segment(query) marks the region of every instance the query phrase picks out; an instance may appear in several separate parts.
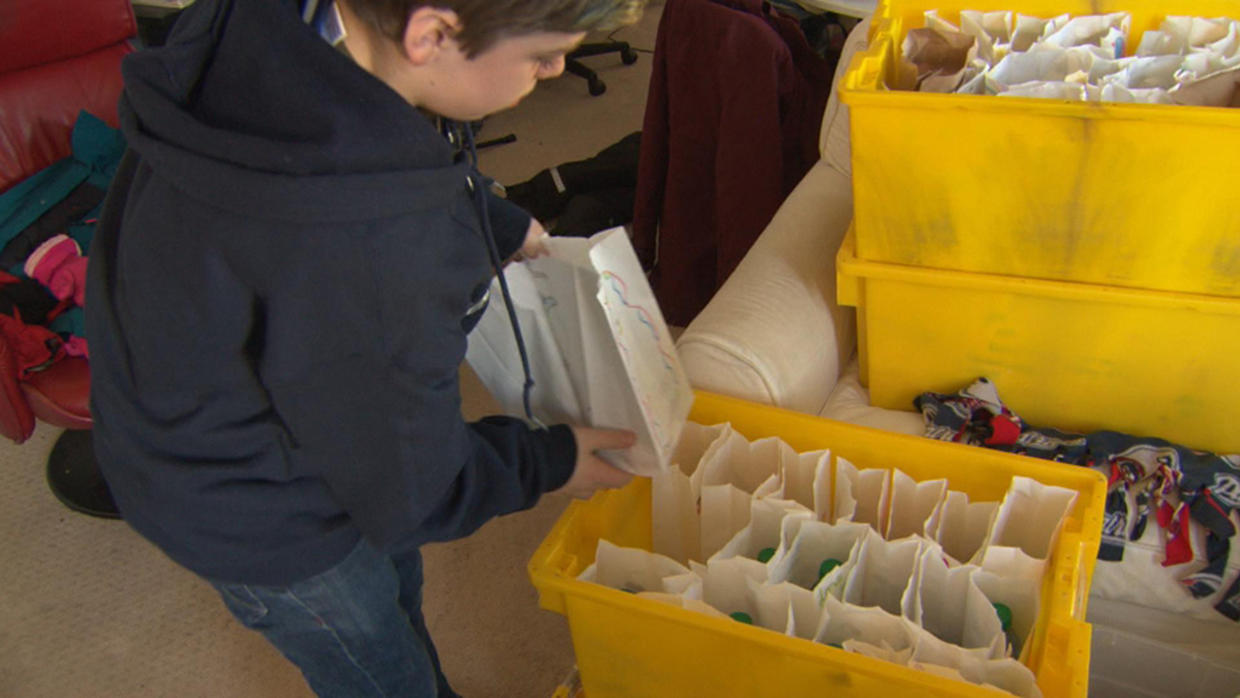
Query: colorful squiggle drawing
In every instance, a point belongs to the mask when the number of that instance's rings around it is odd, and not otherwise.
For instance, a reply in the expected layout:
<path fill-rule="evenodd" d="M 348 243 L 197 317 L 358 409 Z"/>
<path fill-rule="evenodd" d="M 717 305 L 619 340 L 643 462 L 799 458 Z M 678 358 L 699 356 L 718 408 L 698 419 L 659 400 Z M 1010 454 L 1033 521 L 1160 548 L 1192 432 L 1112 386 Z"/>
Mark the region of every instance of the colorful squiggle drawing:
<path fill-rule="evenodd" d="M 636 312 L 641 322 L 649 328 L 663 358 L 665 368 L 669 371 L 674 372 L 672 359 L 663 347 L 656 327 L 652 320 L 650 313 L 646 308 L 629 303 L 627 299 L 627 285 L 621 277 L 610 271 L 603 271 L 600 277 L 612 283 L 612 290 L 623 304 Z"/>
<path fill-rule="evenodd" d="M 650 311 L 643 307 L 628 301 L 628 287 L 623 278 L 611 271 L 603 271 L 600 275 L 601 280 L 605 280 L 614 296 L 620 301 L 622 305 L 635 313 L 639 321 L 649 329 L 660 354 L 664 370 L 676 376 L 675 359 L 670 356 L 664 347 Z M 643 412 L 647 417 L 656 440 L 666 448 L 670 447 L 670 436 L 655 413 L 644 394 L 637 394 L 639 403 Z M 617 345 L 625 357 L 625 364 L 631 366 L 635 365 L 626 343 L 621 336 L 617 336 Z M 617 333 L 622 335 L 623 331 L 620 326 L 616 326 Z"/>

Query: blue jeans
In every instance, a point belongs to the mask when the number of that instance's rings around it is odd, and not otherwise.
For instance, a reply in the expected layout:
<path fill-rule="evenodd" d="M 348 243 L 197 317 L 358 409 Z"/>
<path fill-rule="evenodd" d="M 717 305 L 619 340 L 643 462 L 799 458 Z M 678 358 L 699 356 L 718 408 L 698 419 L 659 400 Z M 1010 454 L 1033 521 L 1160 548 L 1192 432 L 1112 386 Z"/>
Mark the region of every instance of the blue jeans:
<path fill-rule="evenodd" d="M 326 572 L 286 587 L 267 587 L 213 582 L 230 611 L 245 626 L 261 633 L 298 668 L 317 695 L 324 698 L 458 698 L 444 676 L 421 612 L 422 560 L 418 551 L 398 556 L 386 556 L 362 540 L 344 561 Z"/>

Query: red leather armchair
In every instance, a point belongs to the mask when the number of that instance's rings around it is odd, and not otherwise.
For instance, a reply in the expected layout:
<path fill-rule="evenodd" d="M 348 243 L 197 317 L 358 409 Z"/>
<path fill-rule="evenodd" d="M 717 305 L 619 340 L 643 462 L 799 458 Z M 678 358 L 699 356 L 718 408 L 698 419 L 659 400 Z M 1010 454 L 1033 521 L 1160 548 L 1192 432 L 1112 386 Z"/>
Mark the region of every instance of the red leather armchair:
<path fill-rule="evenodd" d="M 122 86 L 119 61 L 132 50 L 128 40 L 136 34 L 136 24 L 130 0 L 7 0 L 0 5 L 0 117 L 0 193 L 71 153 L 71 132 L 81 109 L 117 126 L 117 102 Z M 0 433 L 21 444 L 32 434 L 36 418 L 68 430 L 58 441 L 48 462 L 48 480 L 53 491 L 69 508 L 101 516 L 118 516 L 94 459 L 90 443 L 89 368 L 86 359 L 66 357 L 42 371 L 0 384 Z M 0 370 L 15 376 L 15 349 L 0 341 Z"/>

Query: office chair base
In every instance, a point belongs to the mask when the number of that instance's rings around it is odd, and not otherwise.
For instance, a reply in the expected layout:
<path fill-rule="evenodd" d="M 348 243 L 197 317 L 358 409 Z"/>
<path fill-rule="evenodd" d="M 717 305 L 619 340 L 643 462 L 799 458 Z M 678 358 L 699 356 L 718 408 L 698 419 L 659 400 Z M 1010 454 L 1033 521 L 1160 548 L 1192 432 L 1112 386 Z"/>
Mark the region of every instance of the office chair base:
<path fill-rule="evenodd" d="M 49 487 L 58 500 L 71 510 L 96 517 L 117 519 L 121 516 L 95 459 L 90 430 L 65 430 L 52 449 L 47 466 L 47 479 Z"/>
<path fill-rule="evenodd" d="M 565 71 L 587 80 L 589 93 L 592 97 L 601 95 L 606 91 L 607 87 L 594 70 L 579 61 L 582 58 L 601 55 L 608 53 L 619 53 L 623 65 L 631 65 L 638 60 L 638 54 L 627 42 L 611 41 L 583 44 L 566 56 Z"/>

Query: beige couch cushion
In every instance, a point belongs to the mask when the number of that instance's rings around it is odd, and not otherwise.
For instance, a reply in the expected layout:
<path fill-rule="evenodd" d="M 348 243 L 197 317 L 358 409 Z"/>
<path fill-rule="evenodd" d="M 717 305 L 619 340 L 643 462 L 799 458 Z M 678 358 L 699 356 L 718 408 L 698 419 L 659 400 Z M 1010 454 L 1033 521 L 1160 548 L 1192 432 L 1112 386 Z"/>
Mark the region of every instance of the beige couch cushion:
<path fill-rule="evenodd" d="M 848 160 L 848 111 L 831 95 L 820 132 L 820 148 L 823 155 L 791 193 L 735 271 L 702 312 L 688 326 L 677 344 L 688 378 L 695 387 L 812 414 L 820 414 L 842 368 L 853 353 L 856 341 L 853 309 L 839 307 L 835 295 L 835 256 L 853 213 Z M 868 20 L 852 30 L 834 78 L 837 84 L 854 52 L 864 44 Z"/>
<path fill-rule="evenodd" d="M 848 108 L 838 99 L 838 89 L 840 81 L 858 51 L 864 50 L 868 45 L 868 33 L 871 19 L 865 18 L 849 33 L 842 52 L 840 62 L 837 67 L 831 96 L 824 114 L 820 135 L 820 153 L 823 160 L 831 167 L 851 179 L 851 158 Z"/>

